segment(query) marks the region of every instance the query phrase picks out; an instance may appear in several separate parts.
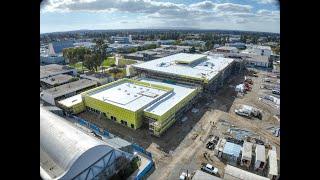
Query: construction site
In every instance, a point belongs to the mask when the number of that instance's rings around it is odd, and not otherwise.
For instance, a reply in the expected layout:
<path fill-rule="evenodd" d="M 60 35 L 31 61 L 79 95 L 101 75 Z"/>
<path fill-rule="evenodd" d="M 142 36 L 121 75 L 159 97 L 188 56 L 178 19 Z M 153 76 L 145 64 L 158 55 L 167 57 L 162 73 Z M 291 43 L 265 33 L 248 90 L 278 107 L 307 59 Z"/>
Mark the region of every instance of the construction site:
<path fill-rule="evenodd" d="M 213 176 L 225 179 L 229 176 L 242 176 L 255 179 L 263 178 L 278 179 L 280 172 L 279 168 L 280 150 L 280 84 L 279 75 L 262 70 L 243 68 L 243 62 L 217 56 L 212 56 L 200 54 L 192 54 L 181 53 L 139 64 L 133 65 L 136 75 L 134 79 L 124 79 L 95 88 L 59 102 L 61 106 L 69 112 L 94 124 L 132 143 L 138 144 L 152 154 L 155 167 L 149 174 L 148 179 L 177 179 L 183 175 L 187 179 L 191 179 L 199 169 L 207 172 L 216 167 Z"/>

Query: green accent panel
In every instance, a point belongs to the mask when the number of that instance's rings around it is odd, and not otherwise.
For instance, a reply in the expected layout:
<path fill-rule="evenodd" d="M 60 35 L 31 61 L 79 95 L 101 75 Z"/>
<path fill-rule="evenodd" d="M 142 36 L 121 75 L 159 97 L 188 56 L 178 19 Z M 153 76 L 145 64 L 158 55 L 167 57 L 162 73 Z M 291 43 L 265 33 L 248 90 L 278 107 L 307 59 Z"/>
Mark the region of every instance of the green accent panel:
<path fill-rule="evenodd" d="M 157 120 L 157 122 L 155 122 L 159 125 L 155 125 L 154 130 L 154 134 L 158 136 L 159 136 L 167 129 L 176 121 L 175 117 L 175 113 L 188 104 L 192 98 L 193 98 L 202 91 L 202 88 L 200 87 L 198 88 L 188 96 L 186 97 L 177 104 L 176 105 L 161 116 L 148 112 L 144 111 L 144 115 L 153 119 Z"/>
<path fill-rule="evenodd" d="M 95 109 L 106 114 L 107 119 L 111 119 L 111 116 L 116 117 L 117 122 L 121 123 L 121 120 L 123 120 L 127 122 L 127 126 L 131 128 L 131 124 L 134 124 L 135 129 L 141 127 L 142 123 L 142 119 L 141 114 L 140 116 L 142 110 L 140 110 L 136 112 L 131 111 L 106 102 L 101 101 L 97 99 L 93 98 L 88 95 L 83 95 L 84 103 L 85 101 L 85 106 Z"/>
<path fill-rule="evenodd" d="M 85 107 L 83 102 L 81 101 L 80 103 L 76 104 L 71 107 L 73 112 L 73 113 L 77 114 L 85 110 Z"/>

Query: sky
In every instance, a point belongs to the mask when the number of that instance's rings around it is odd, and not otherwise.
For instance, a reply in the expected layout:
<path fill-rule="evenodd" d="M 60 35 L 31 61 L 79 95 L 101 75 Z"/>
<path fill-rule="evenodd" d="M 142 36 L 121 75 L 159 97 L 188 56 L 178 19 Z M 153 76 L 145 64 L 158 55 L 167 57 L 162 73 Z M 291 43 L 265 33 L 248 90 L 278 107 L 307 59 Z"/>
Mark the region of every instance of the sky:
<path fill-rule="evenodd" d="M 67 31 L 76 30 L 85 30 L 129 29 L 160 28 L 182 28 L 205 29 L 239 30 L 250 31 L 272 32 L 280 33 L 280 10 L 278 0 L 48 0 L 42 2 L 40 9 L 40 33 Z"/>

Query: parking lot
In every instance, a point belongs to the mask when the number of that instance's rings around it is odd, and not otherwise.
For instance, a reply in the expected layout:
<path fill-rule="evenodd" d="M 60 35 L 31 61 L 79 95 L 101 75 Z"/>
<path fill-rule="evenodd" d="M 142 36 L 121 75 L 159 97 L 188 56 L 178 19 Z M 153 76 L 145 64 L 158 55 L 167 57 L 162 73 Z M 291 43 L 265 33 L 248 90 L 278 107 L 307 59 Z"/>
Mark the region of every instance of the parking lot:
<path fill-rule="evenodd" d="M 269 73 L 256 69 L 258 77 L 250 77 L 253 82 L 252 89 L 241 97 L 237 96 L 237 92 L 235 92 L 235 86 L 243 82 L 245 76 L 234 76 L 216 95 L 208 94 L 196 104 L 194 108 L 198 109 L 198 112 L 190 110 L 185 116 L 183 121 L 179 120 L 162 136 L 159 138 L 151 136 L 148 132 L 147 126 L 141 128 L 135 131 L 124 127 L 110 121 L 97 119 L 97 116 L 88 112 L 81 113 L 79 116 L 88 120 L 131 142 L 135 142 L 145 148 L 152 153 L 155 164 L 155 170 L 147 179 L 178 179 L 181 172 L 193 172 L 201 168 L 201 163 L 209 163 L 219 169 L 219 175 L 223 177 L 224 169 L 226 162 L 221 161 L 220 159 L 213 155 L 213 151 L 206 148 L 206 144 L 209 138 L 213 136 L 226 137 L 242 137 L 247 138 L 248 136 L 261 140 L 268 146 L 276 146 L 278 158 L 280 158 L 280 137 L 276 137 L 273 133 L 273 130 L 280 127 L 280 109 L 275 106 L 273 102 L 263 101 L 260 98 L 269 95 L 279 98 L 279 95 L 272 94 L 271 90 L 260 88 L 264 85 L 273 86 L 279 85 L 277 77 L 268 77 Z M 235 114 L 235 110 L 238 106 L 243 104 L 255 107 L 261 110 L 262 114 L 261 120 L 254 117 L 250 119 Z M 270 78 L 272 81 L 266 83 L 264 78 Z"/>

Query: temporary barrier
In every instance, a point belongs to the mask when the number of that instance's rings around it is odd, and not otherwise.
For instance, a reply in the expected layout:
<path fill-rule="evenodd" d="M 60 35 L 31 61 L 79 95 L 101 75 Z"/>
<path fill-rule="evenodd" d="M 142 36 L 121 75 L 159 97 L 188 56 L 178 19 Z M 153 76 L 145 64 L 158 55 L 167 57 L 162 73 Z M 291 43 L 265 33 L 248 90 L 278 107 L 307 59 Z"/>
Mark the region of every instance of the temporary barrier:
<path fill-rule="evenodd" d="M 82 126 L 86 127 L 92 130 L 97 134 L 102 136 L 108 138 L 110 137 L 110 133 L 106 130 L 101 130 L 98 126 L 83 119 L 73 115 L 71 117 L 77 121 L 75 122 Z"/>
<path fill-rule="evenodd" d="M 143 148 L 140 146 L 134 143 L 133 142 L 132 146 L 134 150 L 141 153 L 146 155 L 147 156 L 152 160 L 152 154 L 151 153 L 147 151 Z"/>
<path fill-rule="evenodd" d="M 142 180 L 152 168 L 153 166 L 154 165 L 152 160 L 149 160 L 148 163 L 142 171 L 139 171 L 137 175 L 134 179 L 137 180 Z"/>

